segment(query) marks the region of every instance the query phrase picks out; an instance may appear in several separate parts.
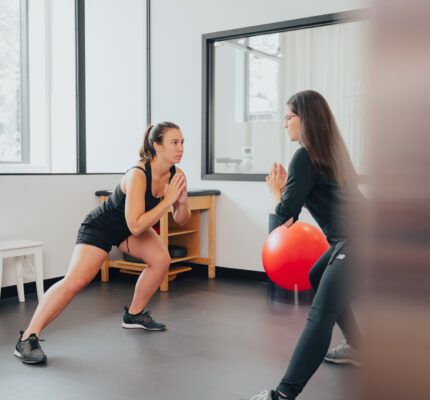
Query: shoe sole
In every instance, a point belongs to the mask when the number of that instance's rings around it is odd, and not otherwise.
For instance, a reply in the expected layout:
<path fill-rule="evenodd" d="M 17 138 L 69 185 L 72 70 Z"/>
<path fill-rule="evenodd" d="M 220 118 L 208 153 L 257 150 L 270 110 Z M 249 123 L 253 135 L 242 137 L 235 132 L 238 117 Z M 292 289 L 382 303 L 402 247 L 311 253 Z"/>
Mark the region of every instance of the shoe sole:
<path fill-rule="evenodd" d="M 20 359 L 21 359 L 22 362 L 26 364 L 43 364 L 47 363 L 47 358 L 43 359 L 45 360 L 38 361 L 34 361 L 24 360 L 22 357 L 21 353 L 19 353 L 16 349 L 14 352 L 14 356 L 15 356 Z"/>
<path fill-rule="evenodd" d="M 333 359 L 325 357 L 324 360 L 325 361 L 329 363 L 337 364 L 342 365 L 352 365 L 358 367 L 359 367 L 363 366 L 363 364 L 358 362 L 351 359 Z"/>
<path fill-rule="evenodd" d="M 139 324 L 132 324 L 124 323 L 123 321 L 122 326 L 123 328 L 128 329 L 143 329 L 149 331 L 164 331 L 167 329 L 165 328 L 160 329 L 158 328 L 148 328 L 143 326 Z"/>

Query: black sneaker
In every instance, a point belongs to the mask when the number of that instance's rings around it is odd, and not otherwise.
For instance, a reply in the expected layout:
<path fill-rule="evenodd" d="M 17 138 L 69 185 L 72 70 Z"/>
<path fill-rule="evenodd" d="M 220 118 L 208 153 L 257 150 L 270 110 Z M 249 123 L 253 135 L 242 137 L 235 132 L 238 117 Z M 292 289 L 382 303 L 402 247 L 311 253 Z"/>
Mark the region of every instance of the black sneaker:
<path fill-rule="evenodd" d="M 25 341 L 21 341 L 22 336 L 24 332 L 20 330 L 20 337 L 17 342 L 14 354 L 16 357 L 21 358 L 22 363 L 33 364 L 41 364 L 47 362 L 47 357 L 42 350 L 39 341 L 38 337 L 33 332 Z"/>
<path fill-rule="evenodd" d="M 124 328 L 130 329 L 134 329 L 139 328 L 151 331 L 164 331 L 167 327 L 163 324 L 155 322 L 151 316 L 151 311 L 143 311 L 138 314 L 130 314 L 127 307 L 124 307 L 125 309 L 122 326 Z"/>

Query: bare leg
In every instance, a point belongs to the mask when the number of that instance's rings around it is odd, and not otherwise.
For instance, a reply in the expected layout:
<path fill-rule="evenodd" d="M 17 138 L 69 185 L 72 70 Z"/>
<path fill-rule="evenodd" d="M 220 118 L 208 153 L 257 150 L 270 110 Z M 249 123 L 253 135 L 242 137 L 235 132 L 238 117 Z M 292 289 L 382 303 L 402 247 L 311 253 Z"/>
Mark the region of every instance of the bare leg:
<path fill-rule="evenodd" d="M 69 268 L 65 277 L 54 285 L 45 293 L 34 314 L 28 327 L 22 336 L 22 340 L 27 339 L 30 334 L 34 333 L 38 336 L 44 327 L 45 327 L 61 313 L 67 305 L 77 294 L 81 290 L 94 278 L 98 271 L 107 254 L 104 250 L 93 246 L 82 244 L 75 246 Z"/>
<path fill-rule="evenodd" d="M 128 313 L 136 314 L 142 311 L 147 305 L 153 295 L 160 285 L 164 277 L 168 270 L 171 261 L 167 250 L 154 230 L 150 229 L 139 236 L 130 236 L 128 239 L 128 246 L 130 250 L 129 253 L 125 241 L 119 246 L 121 250 L 128 253 L 132 256 L 145 260 L 148 266 L 140 275 L 136 283 L 132 302 Z"/>

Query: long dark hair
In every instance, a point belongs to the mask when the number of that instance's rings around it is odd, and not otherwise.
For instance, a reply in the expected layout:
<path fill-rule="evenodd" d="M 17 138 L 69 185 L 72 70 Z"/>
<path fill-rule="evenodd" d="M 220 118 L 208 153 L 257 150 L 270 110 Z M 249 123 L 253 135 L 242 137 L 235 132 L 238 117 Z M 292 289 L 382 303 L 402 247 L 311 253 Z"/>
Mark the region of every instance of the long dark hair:
<path fill-rule="evenodd" d="M 320 93 L 312 90 L 307 90 L 299 92 L 291 97 L 287 102 L 292 113 L 296 114 L 300 118 L 302 127 L 299 140 L 301 144 L 305 147 L 314 166 L 324 175 L 335 180 L 338 184 L 342 186 L 349 183 L 356 183 L 357 175 L 345 144 L 341 136 L 334 117 L 326 100 Z"/>
<path fill-rule="evenodd" d="M 179 126 L 172 122 L 165 121 L 159 123 L 155 125 L 151 125 L 145 130 L 143 143 L 139 151 L 139 155 L 141 160 L 147 162 L 153 159 L 156 155 L 156 151 L 154 147 L 154 143 L 162 144 L 163 142 L 165 132 L 170 129 L 180 129 Z"/>

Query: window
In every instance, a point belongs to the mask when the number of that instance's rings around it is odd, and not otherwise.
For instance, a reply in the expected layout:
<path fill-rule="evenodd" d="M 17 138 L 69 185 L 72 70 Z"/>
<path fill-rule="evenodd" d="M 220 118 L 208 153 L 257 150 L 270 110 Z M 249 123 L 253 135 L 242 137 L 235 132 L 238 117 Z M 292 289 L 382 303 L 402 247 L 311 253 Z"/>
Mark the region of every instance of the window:
<path fill-rule="evenodd" d="M 149 37 L 148 32 L 150 0 L 10 0 L 0 0 L 0 173 L 120 173 L 136 162 L 144 131 L 150 118 L 149 67 Z"/>
<path fill-rule="evenodd" d="M 75 173 L 77 168 L 76 131 L 75 0 L 1 0 L 0 5 L 0 22 L 2 37 L 0 44 L 0 61 L 2 66 L 0 80 L 0 95 L 2 99 L 0 107 L 0 173 Z"/>
<path fill-rule="evenodd" d="M 246 53 L 246 64 L 247 96 L 245 121 L 267 121 L 276 119 L 279 114 L 278 106 L 279 69 L 281 57 L 281 50 L 279 46 L 279 33 L 274 34 L 263 35 L 247 38 L 249 52 Z"/>
<path fill-rule="evenodd" d="M 28 130 L 27 126 L 28 116 L 28 101 L 27 52 L 27 41 L 26 0 L 2 0 L 0 7 L 0 121 L 0 164 L 28 162 L 29 156 Z"/>

